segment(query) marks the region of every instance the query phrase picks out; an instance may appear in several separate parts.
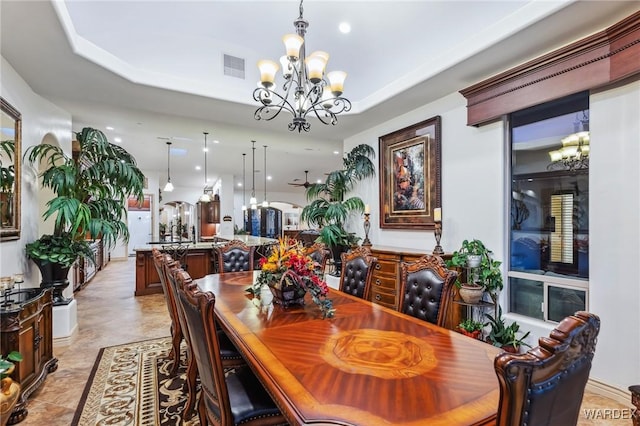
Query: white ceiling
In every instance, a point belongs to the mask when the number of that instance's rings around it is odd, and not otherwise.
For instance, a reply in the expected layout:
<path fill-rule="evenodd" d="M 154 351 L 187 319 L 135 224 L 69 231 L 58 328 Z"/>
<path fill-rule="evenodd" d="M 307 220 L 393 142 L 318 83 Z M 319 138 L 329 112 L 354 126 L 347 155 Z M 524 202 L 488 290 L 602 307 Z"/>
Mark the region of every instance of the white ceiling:
<path fill-rule="evenodd" d="M 256 121 L 252 115 L 257 106 L 251 97 L 259 75 L 255 63 L 262 58 L 276 59 L 283 54 L 281 36 L 293 31 L 293 21 L 298 15 L 298 1 L 95 1 L 0 1 L 2 55 L 35 91 L 72 114 L 74 131 L 88 125 L 105 131 L 112 141 L 117 136 L 123 139 L 122 145 L 136 157 L 142 170 L 158 172 L 164 185 L 167 163 L 166 138 L 173 138 L 174 153 L 171 160 L 171 179 L 177 187 L 202 187 L 205 172 L 193 169 L 203 163 L 203 131 L 209 131 L 208 177 L 214 181 L 221 174 L 234 174 L 237 183 L 242 180 L 242 153 L 247 153 L 247 187 L 251 180 L 251 140 L 256 140 L 256 193 L 262 194 L 263 145 L 267 145 L 267 170 L 274 180 L 268 184 L 269 191 L 291 191 L 287 183 L 298 177 L 303 181 L 307 169 L 312 180 L 341 165 L 342 140 L 376 124 L 394 117 L 610 25 L 640 9 L 640 1 L 479 1 L 353 1 L 307 0 L 304 4 L 304 18 L 310 22 L 306 39 L 307 51 L 324 50 L 330 53 L 328 69 L 348 72 L 344 95 L 353 102 L 353 112 L 339 117 L 338 126 L 326 126 L 312 120 L 309 134 L 289 133 L 284 120 Z M 242 80 L 222 75 L 222 54 L 245 58 L 246 80 Z M 339 22 L 348 21 L 353 29 L 347 36 L 337 31 Z"/>

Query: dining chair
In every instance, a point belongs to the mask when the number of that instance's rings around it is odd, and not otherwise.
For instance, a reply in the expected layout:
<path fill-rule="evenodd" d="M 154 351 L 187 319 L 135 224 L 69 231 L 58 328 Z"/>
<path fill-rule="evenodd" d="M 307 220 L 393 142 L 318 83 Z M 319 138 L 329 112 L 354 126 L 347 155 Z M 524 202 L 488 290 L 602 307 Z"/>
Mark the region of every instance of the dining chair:
<path fill-rule="evenodd" d="M 403 313 L 439 326 L 443 327 L 447 319 L 448 305 L 451 298 L 451 290 L 457 276 L 456 272 L 448 269 L 441 257 L 433 255 L 426 255 L 414 262 L 401 262 L 399 293 L 400 297 L 399 310 Z"/>
<path fill-rule="evenodd" d="M 499 381 L 500 395 L 496 425 L 501 426 L 577 425 L 585 387 L 588 380 L 600 325 L 599 317 L 589 312 L 579 311 L 563 319 L 547 337 L 540 337 L 538 346 L 522 354 L 502 353 L 495 357 L 494 366 Z"/>
<path fill-rule="evenodd" d="M 632 415 L 633 426 L 640 426 L 640 385 L 633 385 L 628 388 L 631 393 L 631 402 L 636 407 Z"/>
<path fill-rule="evenodd" d="M 181 268 L 185 270 L 189 270 L 188 269 L 186 261 L 189 247 L 189 243 L 173 243 L 175 244 L 162 245 L 162 251 L 170 255 L 174 261 L 178 262 Z"/>
<path fill-rule="evenodd" d="M 325 271 L 328 260 L 330 256 L 330 252 L 325 244 L 321 243 L 315 243 L 309 247 L 305 248 L 305 254 L 318 264 L 316 271 L 320 276 L 324 276 Z"/>
<path fill-rule="evenodd" d="M 220 355 L 219 334 L 216 329 L 215 308 L 215 295 L 211 292 L 200 292 L 196 284 L 187 280 L 185 274 L 177 274 L 178 288 L 178 300 L 183 310 L 200 378 L 201 389 L 198 410 L 200 423 L 224 426 L 239 425 L 287 425 L 287 422 L 265 389 L 249 367 L 238 367 L 225 372 Z"/>
<path fill-rule="evenodd" d="M 178 316 L 178 311 L 174 293 L 169 288 L 167 273 L 165 266 L 168 262 L 174 262 L 170 255 L 163 253 L 155 247 L 152 247 L 153 262 L 156 270 L 159 276 L 171 322 L 170 328 L 171 334 L 171 349 L 169 353 L 169 357 L 173 362 L 170 372 L 171 375 L 175 375 L 178 369 L 180 362 L 180 346 L 183 336 L 180 322 Z"/>
<path fill-rule="evenodd" d="M 254 258 L 255 246 L 250 247 L 241 241 L 237 240 L 233 240 L 228 243 L 220 247 L 216 247 L 218 266 L 220 274 L 227 272 L 249 271 L 254 269 Z"/>
<path fill-rule="evenodd" d="M 165 267 L 168 280 L 168 284 L 169 290 L 172 294 L 176 304 L 179 322 L 187 347 L 187 362 L 186 377 L 188 392 L 188 397 L 183 414 L 189 418 L 195 405 L 197 390 L 197 379 L 198 371 L 193 348 L 187 328 L 188 326 L 182 306 L 178 301 L 178 286 L 182 284 L 191 284 L 193 281 L 188 273 L 178 267 L 177 263 L 173 262 L 166 262 Z M 218 327 L 219 350 L 222 363 L 224 369 L 228 369 L 242 366 L 246 364 L 245 360 L 222 329 Z"/>
<path fill-rule="evenodd" d="M 342 265 L 339 286 L 339 290 L 345 293 L 367 300 L 369 299 L 370 288 L 374 269 L 377 264 L 377 258 L 371 255 L 371 251 L 366 247 L 359 246 L 346 253 L 341 254 Z"/>

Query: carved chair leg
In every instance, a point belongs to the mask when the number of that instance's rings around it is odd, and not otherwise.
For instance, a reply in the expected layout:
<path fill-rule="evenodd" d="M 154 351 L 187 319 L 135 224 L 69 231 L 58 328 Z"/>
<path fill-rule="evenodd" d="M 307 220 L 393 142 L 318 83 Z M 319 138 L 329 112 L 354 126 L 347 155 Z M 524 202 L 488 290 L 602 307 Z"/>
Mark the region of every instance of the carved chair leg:
<path fill-rule="evenodd" d="M 193 410 L 195 406 L 197 388 L 196 390 L 197 382 L 197 365 L 195 359 L 189 351 L 187 355 L 187 364 L 186 377 L 188 392 L 188 398 L 186 403 L 184 412 L 183 417 L 187 420 L 191 418 L 193 414 Z"/>
<path fill-rule="evenodd" d="M 173 364 L 171 368 L 170 375 L 175 376 L 178 370 L 180 363 L 180 347 L 182 338 L 182 334 L 180 330 L 172 326 L 172 347 L 170 351 L 169 357 L 173 360 Z"/>

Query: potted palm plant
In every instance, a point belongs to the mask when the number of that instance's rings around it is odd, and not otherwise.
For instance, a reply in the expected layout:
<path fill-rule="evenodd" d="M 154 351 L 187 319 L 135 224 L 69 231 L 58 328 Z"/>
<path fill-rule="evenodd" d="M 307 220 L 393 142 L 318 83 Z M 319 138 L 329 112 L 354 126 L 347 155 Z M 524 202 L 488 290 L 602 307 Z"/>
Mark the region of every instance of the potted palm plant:
<path fill-rule="evenodd" d="M 30 147 L 25 153 L 25 159 L 33 164 L 45 163 L 47 167 L 40 175 L 43 186 L 51 189 L 56 196 L 47 202 L 43 216 L 45 220 L 51 217 L 55 219 L 53 234 L 43 236 L 26 246 L 26 253 L 40 269 L 42 276 L 41 287 L 53 287 L 54 304 L 68 303 L 61 293 L 68 284 L 67 276 L 69 269 L 80 255 L 95 263 L 89 241 L 101 238 L 106 250 L 113 247 L 118 239 L 128 242 L 129 234 L 126 223 L 122 220 L 126 215 L 126 201 L 131 194 L 143 201 L 144 174 L 137 167 L 135 159 L 122 147 L 110 143 L 101 131 L 88 127 L 75 134 L 80 148 L 76 158 L 67 156 L 60 147 L 49 144 L 42 144 Z"/>
<path fill-rule="evenodd" d="M 337 273 L 339 274 L 341 262 L 340 254 L 359 241 L 354 233 L 349 233 L 345 228 L 345 223 L 353 212 L 363 213 L 365 205 L 361 198 L 357 196 L 346 198 L 348 193 L 353 190 L 356 184 L 364 179 L 375 176 L 375 166 L 371 159 L 375 157 L 374 148 L 366 144 L 360 144 L 347 153 L 343 161 L 343 169 L 329 172 L 324 183 L 311 184 L 306 191 L 307 199 L 311 202 L 301 211 L 301 220 L 305 221 L 310 225 L 320 227 L 320 235 L 316 241 L 324 243 L 331 250 Z"/>

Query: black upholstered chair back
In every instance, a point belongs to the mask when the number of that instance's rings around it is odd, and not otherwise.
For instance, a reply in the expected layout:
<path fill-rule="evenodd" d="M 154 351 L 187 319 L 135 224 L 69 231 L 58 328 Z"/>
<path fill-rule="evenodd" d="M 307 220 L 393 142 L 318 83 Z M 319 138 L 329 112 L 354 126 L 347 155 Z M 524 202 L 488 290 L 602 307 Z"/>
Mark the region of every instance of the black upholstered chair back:
<path fill-rule="evenodd" d="M 412 263 L 401 262 L 400 296 L 401 298 L 399 306 L 401 312 L 443 327 L 446 321 L 449 301 L 451 297 L 451 288 L 457 277 L 457 273 L 447 269 L 443 260 L 437 256 L 427 255 Z"/>
<path fill-rule="evenodd" d="M 238 240 L 234 240 L 221 247 L 217 247 L 217 257 L 219 264 L 219 273 L 231 272 L 248 271 L 254 269 L 254 253 L 255 247 L 250 247 Z"/>
<path fill-rule="evenodd" d="M 363 299 L 368 300 L 370 291 L 372 277 L 372 273 L 377 263 L 377 259 L 371 255 L 370 249 L 363 247 L 357 247 L 349 252 L 341 254 L 342 264 L 339 289 L 343 292 Z"/>
<path fill-rule="evenodd" d="M 180 357 L 180 344 L 183 337 L 182 328 L 178 316 L 178 310 L 175 295 L 169 287 L 169 282 L 165 265 L 175 263 L 170 255 L 161 252 L 153 246 L 152 251 L 154 266 L 159 276 L 171 322 L 170 328 L 172 339 L 172 347 L 168 357 L 173 360 L 173 365 L 170 374 L 175 374 L 179 365 Z"/>
<path fill-rule="evenodd" d="M 500 399 L 497 420 L 497 426 L 577 425 L 584 391 L 589 375 L 601 321 L 598 316 L 587 312 L 579 311 L 561 321 L 548 337 L 539 338 L 539 345 L 523 354 L 502 353 L 495 358 L 494 365 L 500 386 Z"/>

